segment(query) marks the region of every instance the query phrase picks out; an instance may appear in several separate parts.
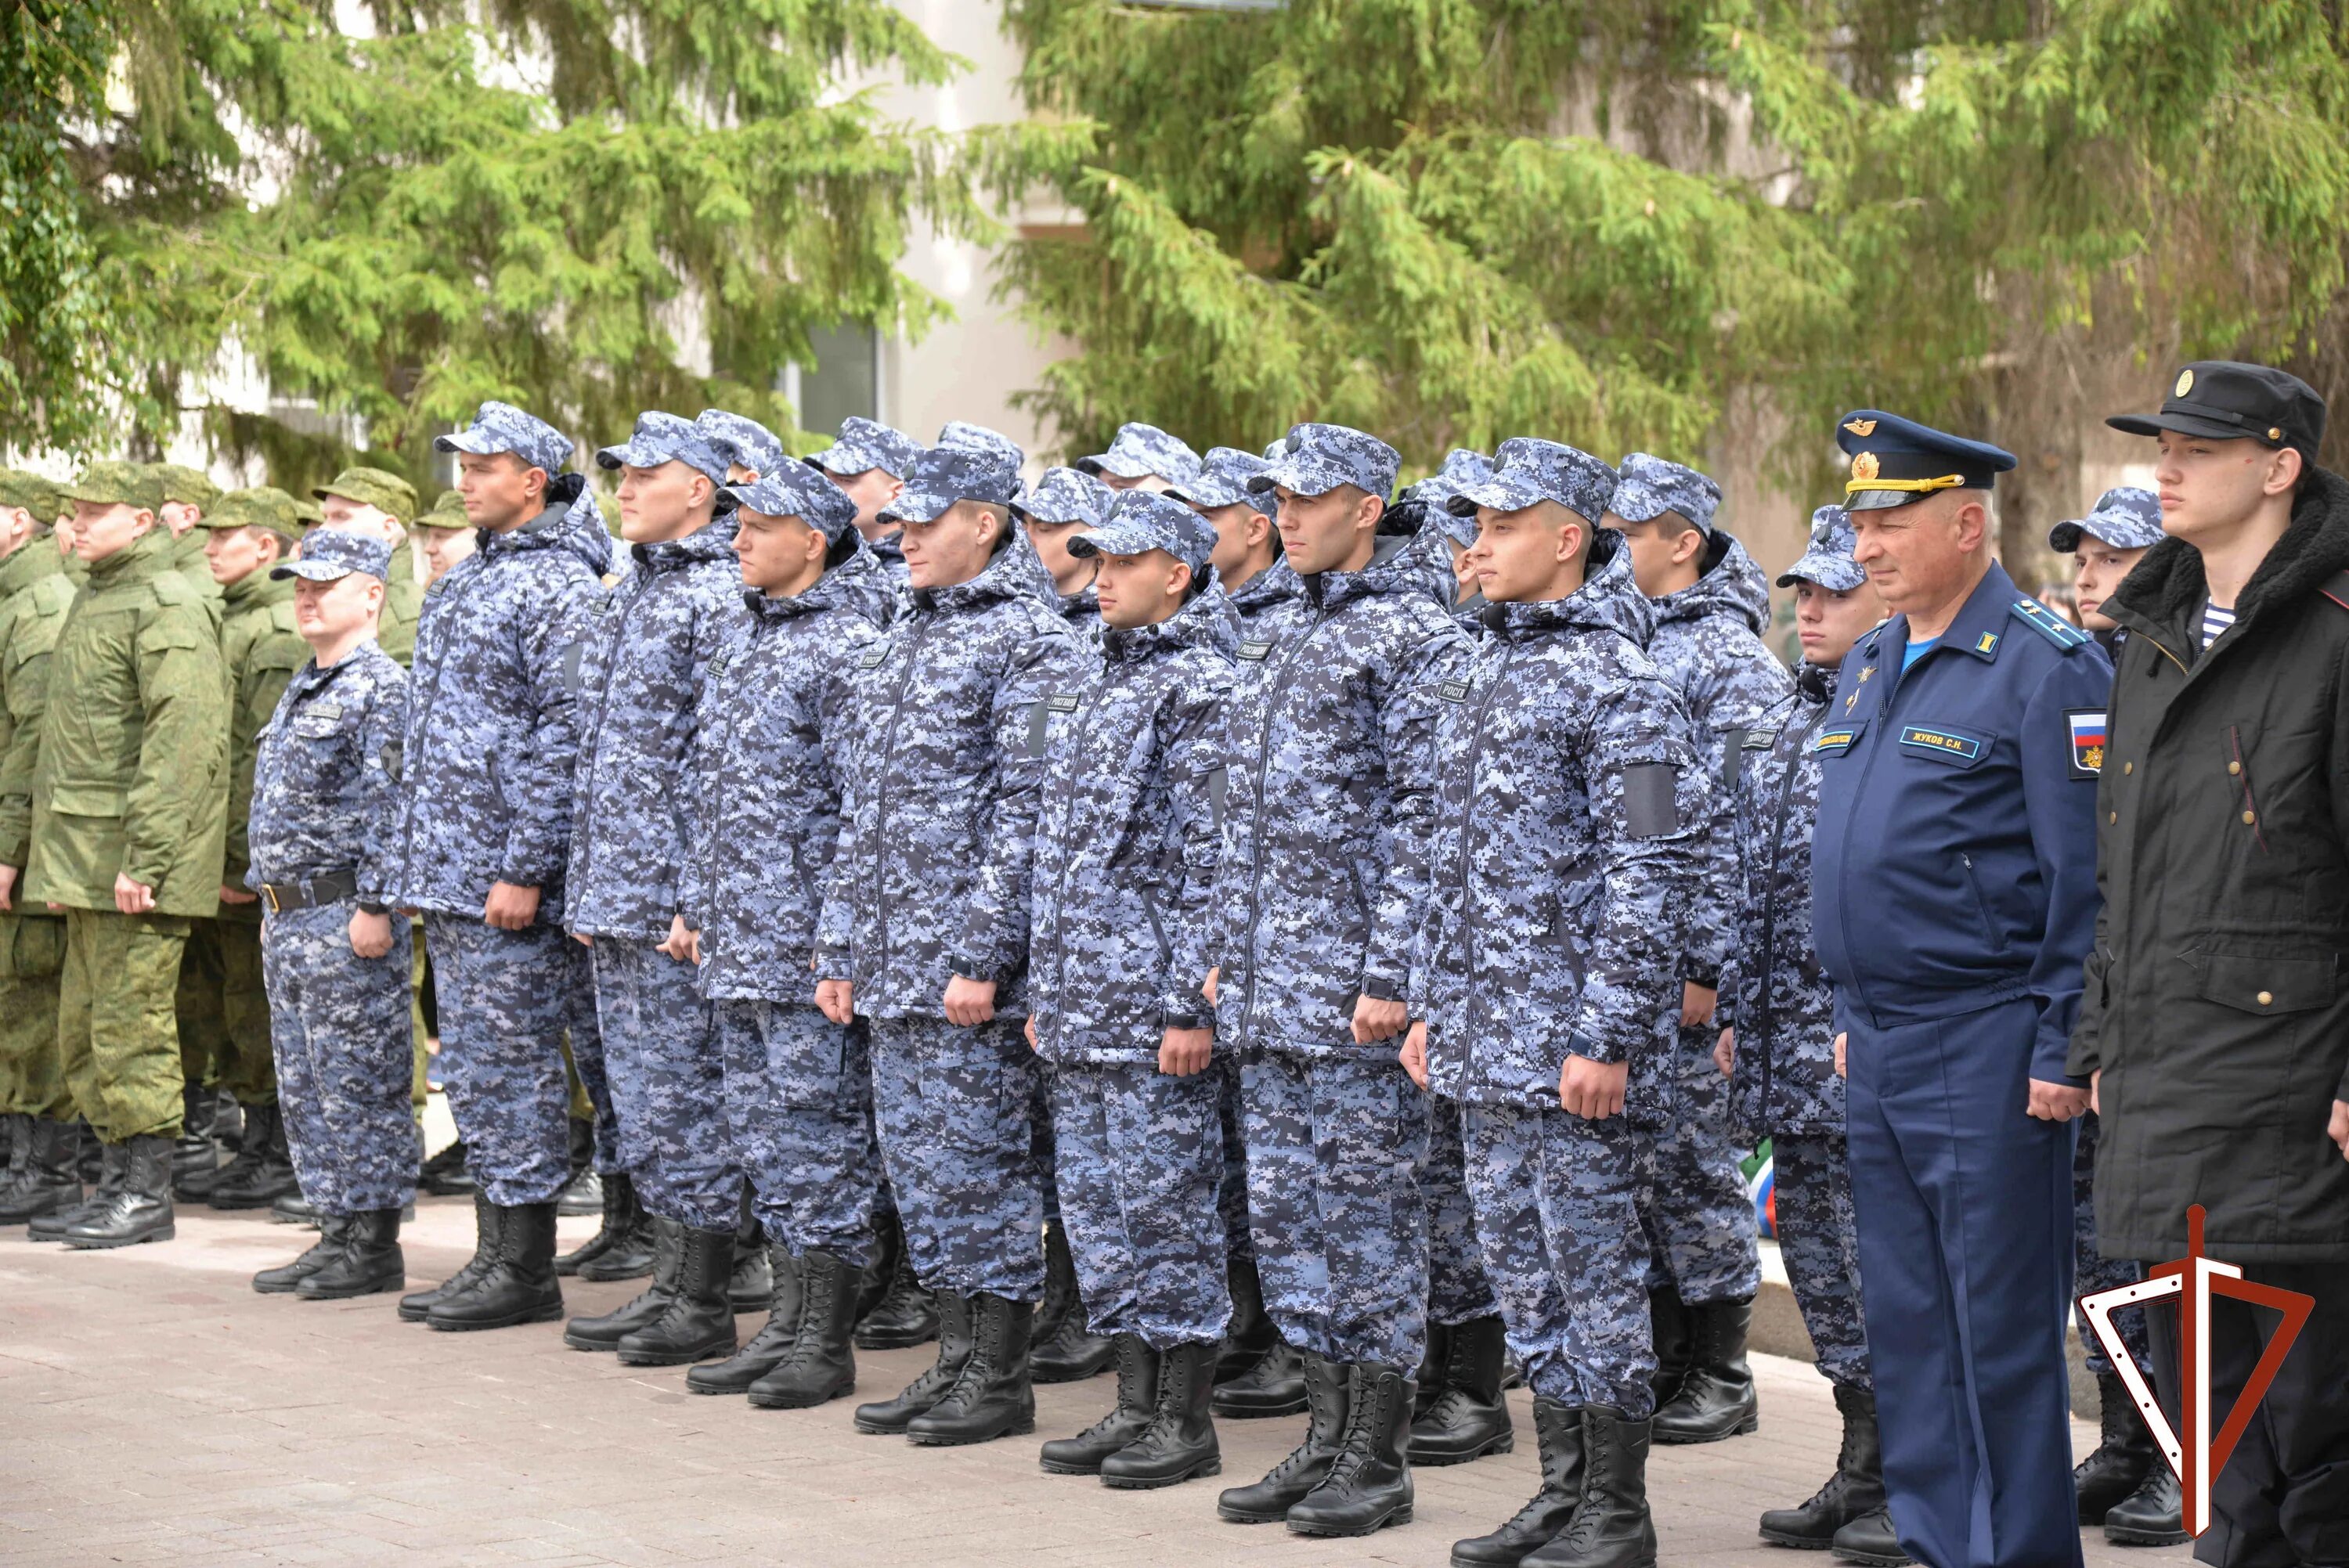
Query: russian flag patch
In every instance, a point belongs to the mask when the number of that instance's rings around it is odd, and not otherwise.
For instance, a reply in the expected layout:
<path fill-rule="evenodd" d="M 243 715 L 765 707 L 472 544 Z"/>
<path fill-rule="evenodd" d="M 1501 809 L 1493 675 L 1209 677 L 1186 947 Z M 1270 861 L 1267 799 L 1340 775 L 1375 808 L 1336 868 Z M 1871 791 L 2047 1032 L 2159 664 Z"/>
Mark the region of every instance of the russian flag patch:
<path fill-rule="evenodd" d="M 2100 775 L 2107 743 L 2106 714 L 2105 710 L 2066 710 L 2065 716 L 2069 731 L 2073 776 L 2076 778 L 2094 778 Z"/>

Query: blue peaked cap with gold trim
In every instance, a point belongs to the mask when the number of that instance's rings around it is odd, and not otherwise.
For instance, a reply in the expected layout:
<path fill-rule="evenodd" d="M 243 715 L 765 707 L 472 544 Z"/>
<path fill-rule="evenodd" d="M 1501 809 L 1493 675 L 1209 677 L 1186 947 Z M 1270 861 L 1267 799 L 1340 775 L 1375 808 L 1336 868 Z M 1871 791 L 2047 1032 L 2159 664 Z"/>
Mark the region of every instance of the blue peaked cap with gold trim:
<path fill-rule="evenodd" d="M 1951 488 L 1992 490 L 1997 474 L 2016 468 L 2016 456 L 1993 445 L 1954 436 L 1881 410 L 1861 409 L 1847 414 L 1838 421 L 1837 440 L 1850 460 L 1845 508 L 1851 511 L 1896 508 Z"/>

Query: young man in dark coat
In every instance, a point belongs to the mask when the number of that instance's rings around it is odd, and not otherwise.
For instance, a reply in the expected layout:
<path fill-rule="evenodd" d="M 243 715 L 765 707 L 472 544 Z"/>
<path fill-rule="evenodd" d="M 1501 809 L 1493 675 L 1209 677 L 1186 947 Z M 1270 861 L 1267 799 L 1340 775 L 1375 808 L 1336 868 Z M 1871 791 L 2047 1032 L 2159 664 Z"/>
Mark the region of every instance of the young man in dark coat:
<path fill-rule="evenodd" d="M 2313 465 L 2327 410 L 2310 387 L 2282 370 L 2203 361 L 2180 370 L 2158 415 L 2115 417 L 2114 427 L 2159 440 L 2157 483 L 2167 533 L 2103 608 L 2127 633 L 2096 750 L 2075 739 L 2076 760 L 2098 769 L 2100 919 L 2067 1068 L 2091 1078 L 2102 1130 L 2095 1175 L 2096 1230 L 2106 1255 L 2162 1263 L 2185 1252 L 2189 1206 L 2202 1206 L 2206 1251 L 2249 1280 L 2313 1295 L 2315 1307 L 2227 1464 L 2212 1480 L 2199 1560 L 2228 1564 L 2349 1563 L 2349 998 L 2336 976 L 2349 923 L 2349 480 Z M 2210 1408 L 2230 1411 L 2273 1329 L 2273 1316 L 2221 1295 L 2210 1306 Z M 2153 1367 L 2168 1409 L 2178 1410 L 2178 1316 L 2166 1307 L 2151 1314 Z"/>

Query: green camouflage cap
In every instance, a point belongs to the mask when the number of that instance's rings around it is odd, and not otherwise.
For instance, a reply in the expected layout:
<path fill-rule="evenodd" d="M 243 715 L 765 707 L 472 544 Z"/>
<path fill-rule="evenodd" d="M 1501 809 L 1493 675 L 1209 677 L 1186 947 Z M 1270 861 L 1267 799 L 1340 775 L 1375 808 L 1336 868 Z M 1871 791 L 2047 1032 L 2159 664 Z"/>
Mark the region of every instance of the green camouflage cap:
<path fill-rule="evenodd" d="M 471 528 L 474 526 L 464 511 L 462 492 L 450 488 L 440 492 L 430 510 L 416 520 L 416 525 L 422 528 L 455 530 Z"/>
<path fill-rule="evenodd" d="M 280 489 L 265 486 L 227 492 L 202 517 L 199 526 L 208 530 L 227 530 L 248 526 L 270 529 L 291 535 L 300 532 L 293 497 Z"/>
<path fill-rule="evenodd" d="M 124 504 L 158 513 L 165 499 L 160 477 L 153 467 L 122 460 L 109 460 L 90 463 L 78 480 L 57 488 L 62 500 L 86 502 L 101 505 Z"/>
<path fill-rule="evenodd" d="M 316 501 L 306 497 L 295 496 L 292 498 L 295 515 L 304 528 L 324 523 L 323 510 Z"/>
<path fill-rule="evenodd" d="M 181 465 L 162 463 L 150 465 L 159 482 L 160 500 L 194 505 L 201 509 L 211 507 L 222 492 L 202 470 Z"/>
<path fill-rule="evenodd" d="M 42 524 L 49 524 L 64 510 L 65 504 L 57 484 L 36 475 L 13 469 L 0 469 L 0 507 L 20 508 L 28 511 Z"/>
<path fill-rule="evenodd" d="M 325 486 L 315 489 L 311 494 L 320 501 L 332 495 L 375 506 L 405 523 L 415 517 L 417 496 L 409 481 L 389 471 L 375 468 L 358 467 L 345 469 Z"/>

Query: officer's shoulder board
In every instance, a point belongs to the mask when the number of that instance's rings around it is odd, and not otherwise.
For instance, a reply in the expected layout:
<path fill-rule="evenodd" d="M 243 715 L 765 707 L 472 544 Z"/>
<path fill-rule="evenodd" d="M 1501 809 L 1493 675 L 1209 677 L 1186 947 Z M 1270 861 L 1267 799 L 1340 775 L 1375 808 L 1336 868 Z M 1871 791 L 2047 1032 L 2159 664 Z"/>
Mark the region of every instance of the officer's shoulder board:
<path fill-rule="evenodd" d="M 2011 606 L 2011 614 L 2063 652 L 2068 654 L 2091 641 L 2091 634 L 2074 625 L 2035 599 L 2027 596 L 2015 601 Z"/>

